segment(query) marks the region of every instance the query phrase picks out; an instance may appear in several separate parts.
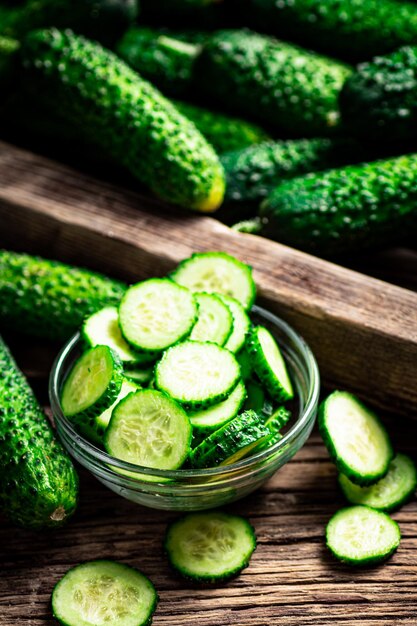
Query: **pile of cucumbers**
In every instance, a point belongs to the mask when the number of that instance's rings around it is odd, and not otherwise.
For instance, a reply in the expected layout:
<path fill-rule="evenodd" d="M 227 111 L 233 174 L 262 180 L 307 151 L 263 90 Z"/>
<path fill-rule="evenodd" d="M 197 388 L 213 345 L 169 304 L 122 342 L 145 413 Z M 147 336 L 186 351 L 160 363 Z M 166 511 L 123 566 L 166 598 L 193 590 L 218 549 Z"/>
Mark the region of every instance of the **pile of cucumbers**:
<path fill-rule="evenodd" d="M 234 463 L 250 455 L 266 449 L 279 441 L 291 415 L 283 404 L 294 398 L 293 387 L 283 357 L 274 337 L 266 327 L 253 325 L 249 316 L 257 292 L 250 267 L 224 252 L 209 252 L 196 254 L 182 262 L 167 278 L 152 278 L 133 285 L 126 290 L 118 307 L 106 306 L 85 319 L 81 331 L 83 352 L 73 365 L 63 385 L 61 397 L 62 411 L 79 433 L 114 457 L 142 467 L 163 471 L 181 468 L 203 469 Z"/>
<path fill-rule="evenodd" d="M 143 0 L 140 4 L 135 0 L 24 0 L 16 6 L 0 2 L 0 82 L 6 95 L 2 105 L 3 134 L 33 146 L 53 145 L 53 151 L 79 160 L 81 152 L 113 172 L 123 170 L 164 200 L 200 212 L 212 212 L 237 230 L 254 232 L 326 258 L 411 242 L 417 229 L 416 203 L 417 189 L 416 142 L 417 4 L 404 0 L 229 0 Z"/>

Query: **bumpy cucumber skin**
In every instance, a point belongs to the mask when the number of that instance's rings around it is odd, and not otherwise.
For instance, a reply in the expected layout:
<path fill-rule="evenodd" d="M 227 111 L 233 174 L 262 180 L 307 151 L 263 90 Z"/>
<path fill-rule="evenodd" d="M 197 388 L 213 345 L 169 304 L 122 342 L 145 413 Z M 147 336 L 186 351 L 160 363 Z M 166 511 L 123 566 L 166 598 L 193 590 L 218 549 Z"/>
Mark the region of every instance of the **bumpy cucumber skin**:
<path fill-rule="evenodd" d="M 216 32 L 204 46 L 201 55 L 197 58 L 194 75 L 197 88 L 205 97 L 214 99 L 218 104 L 226 107 L 237 114 L 246 115 L 297 136 L 326 135 L 335 131 L 339 121 L 338 95 L 351 70 L 341 63 L 319 56 L 286 43 L 248 31 L 230 31 Z"/>
<path fill-rule="evenodd" d="M 380 427 L 384 432 L 390 449 L 390 453 L 384 471 L 377 475 L 365 475 L 359 474 L 350 467 L 339 455 L 327 429 L 325 421 L 326 417 L 326 404 L 329 398 L 337 394 L 344 394 L 347 392 L 335 391 L 320 404 L 318 412 L 318 425 L 321 436 L 331 458 L 338 470 L 346 476 L 357 485 L 365 487 L 374 484 L 384 477 L 388 472 L 390 464 L 394 456 L 394 452 L 390 442 L 388 434 L 380 419 L 373 412 L 354 396 L 350 394 L 356 403 L 362 407 L 365 411 L 371 414 L 378 423 Z"/>
<path fill-rule="evenodd" d="M 302 45 L 351 61 L 366 60 L 377 54 L 383 54 L 403 45 L 415 43 L 417 35 L 417 6 L 411 2 L 397 2 L 393 0 L 279 0 L 233 0 L 231 7 L 245 12 L 247 20 L 255 29 L 259 28 L 291 40 L 297 41 Z"/>
<path fill-rule="evenodd" d="M 94 430 L 96 417 L 98 416 L 115 402 L 120 392 L 123 380 L 123 366 L 122 362 L 117 354 L 107 346 L 101 346 L 99 345 L 84 352 L 80 359 L 99 348 L 101 349 L 105 348 L 110 353 L 114 365 L 111 380 L 101 397 L 96 400 L 94 404 L 76 414 L 73 414 L 67 417 L 77 427 L 82 431 L 84 430 L 84 424 L 86 424 L 86 428 Z M 68 377 L 64 384 L 63 391 L 71 375 L 71 371 Z M 61 395 L 61 405 L 62 403 L 62 393 Z"/>
<path fill-rule="evenodd" d="M 149 83 L 142 78 L 115 55 L 98 44 L 68 31 L 49 29 L 30 33 L 22 45 L 22 59 L 25 72 L 24 87 L 41 98 L 44 106 L 51 110 L 59 109 L 68 122 L 78 128 L 82 127 L 89 142 L 101 149 L 162 198 L 185 207 L 205 212 L 214 211 L 221 203 L 224 192 L 224 172 L 213 149 L 190 121 L 185 118 Z"/>
<path fill-rule="evenodd" d="M 239 415 L 228 422 L 222 427 L 205 439 L 196 447 L 190 453 L 189 460 L 191 467 L 198 469 L 214 467 L 223 463 L 240 449 L 270 435 L 270 431 L 263 424 L 261 420 L 254 411 L 249 410 Z"/>
<path fill-rule="evenodd" d="M 398 509 L 410 500 L 410 499 L 414 494 L 417 488 L 417 469 L 412 460 L 404 455 L 397 455 L 405 458 L 413 474 L 413 481 L 408 491 L 403 494 L 403 496 L 398 498 L 388 505 L 384 506 L 377 506 L 373 504 L 372 505 L 354 497 L 352 497 L 349 487 L 349 482 L 347 485 L 343 480 L 347 478 L 343 474 L 339 474 L 338 481 L 341 489 L 345 497 L 351 504 L 368 506 L 375 509 L 385 512 L 390 512 Z"/>
<path fill-rule="evenodd" d="M 329 521 L 326 528 L 326 545 L 336 559 L 348 565 L 358 567 L 365 567 L 375 565 L 386 560 L 392 556 L 398 548 L 401 537 L 400 529 L 398 524 L 384 513 L 363 505 L 357 505 L 365 509 L 378 513 L 382 516 L 389 519 L 392 524 L 398 529 L 398 543 L 393 545 L 391 550 L 382 556 L 375 555 L 367 558 L 357 559 L 353 559 L 345 556 L 341 557 L 333 548 L 328 539 L 328 530 L 330 525 L 337 517 L 337 516 L 354 507 L 346 507 L 339 510 Z"/>
<path fill-rule="evenodd" d="M 291 412 L 283 406 L 281 406 L 270 414 L 265 421 L 265 425 L 269 427 L 272 432 L 278 432 L 288 423 L 291 418 Z"/>
<path fill-rule="evenodd" d="M 120 282 L 107 278 L 100 274 L 83 269 L 29 255 L 0 250 L 0 319 L 2 326 L 31 335 L 58 340 L 66 340 L 79 328 L 84 318 L 105 306 L 118 303 L 127 287 Z"/>
<path fill-rule="evenodd" d="M 251 204 L 255 210 L 259 203 L 266 198 L 281 181 L 308 173 L 359 161 L 363 152 L 362 148 L 354 142 L 342 139 L 318 138 L 311 139 L 287 140 L 265 142 L 221 155 L 221 162 L 226 172 L 226 185 L 225 204 Z"/>
<path fill-rule="evenodd" d="M 417 155 L 408 155 L 396 158 L 340 168 L 321 173 L 311 174 L 284 182 L 278 186 L 261 206 L 260 214 L 263 219 L 263 235 L 294 247 L 326 257 L 399 243 L 417 228 L 416 202 L 417 198 Z"/>
<path fill-rule="evenodd" d="M 246 346 L 247 350 L 253 361 L 253 366 L 254 370 L 271 397 L 278 402 L 284 402 L 293 398 L 293 396 L 283 386 L 271 369 L 263 354 L 263 350 L 257 335 L 257 331 L 258 327 L 252 327 L 247 335 Z"/>
<path fill-rule="evenodd" d="M 199 583 L 214 583 L 228 580 L 241 573 L 249 565 L 250 559 L 257 546 L 257 538 L 253 526 L 245 519 L 239 516 L 231 516 L 230 514 L 219 512 L 222 515 L 229 517 L 239 517 L 244 520 L 253 542 L 253 548 L 251 553 L 245 558 L 238 567 L 227 570 L 223 575 L 197 575 L 188 569 L 180 566 L 173 558 L 170 548 L 171 537 L 176 528 L 181 525 L 182 521 L 188 517 L 188 515 L 182 516 L 168 526 L 165 535 L 163 545 L 164 551 L 168 558 L 171 567 L 184 578 Z M 190 515 L 197 516 L 205 516 L 206 512 L 188 514 Z"/>
<path fill-rule="evenodd" d="M 55 438 L 48 421 L 23 375 L 18 368 L 2 339 L 0 337 L 0 397 L 2 398 L 0 408 L 0 506 L 12 521 L 27 528 L 36 529 L 60 527 L 76 510 L 78 496 L 78 478 L 71 461 L 59 442 Z"/>
<path fill-rule="evenodd" d="M 241 149 L 266 141 L 268 137 L 267 133 L 260 127 L 245 120 L 230 116 L 184 102 L 175 100 L 174 104 L 181 113 L 195 124 L 198 130 L 205 136 L 207 140 L 215 149 L 218 154 Z"/>
<path fill-rule="evenodd" d="M 346 82 L 341 93 L 340 103 L 343 120 L 349 130 L 360 136 L 384 141 L 389 140 L 407 141 L 417 135 L 417 47 L 404 47 L 384 57 L 376 57 L 370 62 L 360 65 L 350 78 Z"/>
<path fill-rule="evenodd" d="M 142 76 L 158 86 L 163 92 L 176 97 L 183 97 L 188 95 L 191 89 L 193 65 L 200 49 L 199 45 L 195 45 L 191 42 L 185 42 L 170 33 L 150 28 L 131 27 L 117 44 L 116 51 L 130 66 L 139 72 Z"/>
<path fill-rule="evenodd" d="M 11 9 L 2 9 L 4 15 L 0 15 L 0 31 L 8 36 L 20 38 L 30 31 L 35 29 L 53 26 L 60 28 L 74 28 L 76 31 L 109 44 L 117 38 L 138 15 L 138 0 L 27 0 L 22 6 Z"/>
<path fill-rule="evenodd" d="M 60 611 L 57 609 L 54 596 L 56 591 L 68 573 L 86 564 L 83 563 L 68 570 L 63 578 L 60 579 L 56 584 L 52 592 L 51 602 L 53 617 L 63 626 L 74 626 L 74 624 L 69 624 L 60 618 Z M 151 580 L 147 577 L 146 577 L 149 584 L 153 590 L 155 595 L 154 603 L 150 609 L 150 614 L 148 619 L 137 626 L 151 626 L 153 615 L 157 607 L 159 596 Z M 113 563 L 113 561 L 102 559 L 90 561 L 89 564 Z M 139 569 L 117 562 L 115 563 L 129 570 L 134 570 L 142 574 Z"/>

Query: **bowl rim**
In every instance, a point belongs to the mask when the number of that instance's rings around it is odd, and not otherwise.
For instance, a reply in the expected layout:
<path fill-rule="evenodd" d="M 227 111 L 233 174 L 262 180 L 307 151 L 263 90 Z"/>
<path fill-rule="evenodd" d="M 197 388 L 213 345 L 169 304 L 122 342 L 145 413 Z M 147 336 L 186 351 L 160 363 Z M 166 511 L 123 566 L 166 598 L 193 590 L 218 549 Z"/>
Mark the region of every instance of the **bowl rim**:
<path fill-rule="evenodd" d="M 236 463 L 203 469 L 190 469 L 160 470 L 130 463 L 117 458 L 110 455 L 93 444 L 79 434 L 70 421 L 62 412 L 59 397 L 61 370 L 68 356 L 81 339 L 81 333 L 77 331 L 62 348 L 55 359 L 49 376 L 49 396 L 52 412 L 56 425 L 62 426 L 66 432 L 82 452 L 106 467 L 108 472 L 114 472 L 113 467 L 128 473 L 130 478 L 140 480 L 142 476 L 150 476 L 163 479 L 182 479 L 203 477 L 226 477 L 240 471 L 256 469 L 259 464 L 271 457 L 276 458 L 277 453 L 286 450 L 288 446 L 295 442 L 314 419 L 320 392 L 320 375 L 318 365 L 313 353 L 309 346 L 302 337 L 286 322 L 279 317 L 260 306 L 254 305 L 249 313 L 253 313 L 259 315 L 280 329 L 292 341 L 303 356 L 310 378 L 310 384 L 306 401 L 302 413 L 294 424 L 285 434 L 282 439 L 270 447 Z M 122 473 L 116 472 L 119 477 Z"/>

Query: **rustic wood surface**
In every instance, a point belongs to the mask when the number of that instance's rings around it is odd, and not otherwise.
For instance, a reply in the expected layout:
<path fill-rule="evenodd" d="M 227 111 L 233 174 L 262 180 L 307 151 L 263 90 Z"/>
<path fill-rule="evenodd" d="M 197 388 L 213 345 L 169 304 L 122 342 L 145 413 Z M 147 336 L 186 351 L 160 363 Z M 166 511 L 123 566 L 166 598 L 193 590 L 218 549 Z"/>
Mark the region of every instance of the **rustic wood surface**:
<path fill-rule="evenodd" d="M 348 388 L 396 411 L 408 414 L 417 411 L 417 293 L 363 275 L 255 236 L 236 233 L 211 218 L 171 211 L 157 201 L 97 180 L 27 151 L 0 142 L 0 245 L 32 251 L 106 271 L 131 281 L 168 271 L 180 260 L 197 250 L 217 249 L 229 251 L 253 266 L 262 299 L 268 308 L 277 312 L 303 334 L 317 356 L 323 377 L 329 385 Z"/>
<path fill-rule="evenodd" d="M 98 558 L 118 559 L 139 568 L 152 579 L 160 595 L 160 601 L 153 622 L 154 626 L 202 625 L 269 626 L 276 623 L 285 626 L 341 626 L 357 623 L 361 626 L 415 626 L 417 611 L 417 501 L 412 501 L 392 516 L 399 522 L 403 536 L 399 550 L 389 562 L 376 568 L 357 570 L 336 562 L 326 550 L 323 538 L 325 523 L 344 502 L 337 488 L 336 473 L 318 434 L 314 433 L 305 447 L 258 492 L 231 506 L 229 510 L 248 516 L 256 529 L 258 546 L 249 566 L 238 578 L 219 588 L 198 588 L 178 578 L 170 569 L 161 549 L 161 542 L 167 523 L 175 518 L 175 514 L 146 509 L 125 500 L 108 491 L 85 471 L 81 471 L 81 501 L 79 511 L 66 527 L 53 533 L 33 533 L 14 528 L 0 516 L 0 626 L 51 626 L 55 623 L 51 616 L 49 601 L 52 588 L 68 568 L 86 560 Z M 10 344 L 21 366 L 30 377 L 42 402 L 46 402 L 46 375 L 55 350 L 45 351 L 43 345 L 13 340 Z M 390 416 L 385 419 L 396 448 L 417 458 L 416 423 L 410 420 L 398 420 Z"/>

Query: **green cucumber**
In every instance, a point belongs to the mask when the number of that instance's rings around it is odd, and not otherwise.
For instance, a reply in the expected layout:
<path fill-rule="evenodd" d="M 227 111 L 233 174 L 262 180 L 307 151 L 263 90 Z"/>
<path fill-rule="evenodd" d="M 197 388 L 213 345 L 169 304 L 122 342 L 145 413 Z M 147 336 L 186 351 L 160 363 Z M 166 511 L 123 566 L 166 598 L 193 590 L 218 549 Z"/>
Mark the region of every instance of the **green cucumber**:
<path fill-rule="evenodd" d="M 280 406 L 269 415 L 266 419 L 264 423 L 272 432 L 280 432 L 284 427 L 290 421 L 291 417 L 291 412 L 283 406 Z"/>
<path fill-rule="evenodd" d="M 78 478 L 70 459 L 55 437 L 48 421 L 26 380 L 18 368 L 7 347 L 0 336 L 0 506 L 13 522 L 28 528 L 39 529 L 61 526 L 76 509 L 78 496 Z"/>
<path fill-rule="evenodd" d="M 204 45 L 201 53 L 195 61 L 193 70 L 195 86 L 200 95 L 235 114 L 252 119 L 297 137 L 320 136 L 334 133 L 340 122 L 338 98 L 344 82 L 352 71 L 348 66 L 284 42 L 246 30 L 226 30 L 215 32 Z"/>
<path fill-rule="evenodd" d="M 190 421 L 184 410 L 172 399 L 159 391 L 148 389 L 131 393 L 117 404 L 112 413 L 111 419 L 104 438 L 104 445 L 107 452 L 114 457 L 136 465 L 162 470 L 173 470 L 181 467 L 189 453 L 192 431 Z"/>
<path fill-rule="evenodd" d="M 142 386 L 146 386 L 152 381 L 154 374 L 154 366 L 147 368 L 138 368 L 130 370 L 126 370 L 125 373 L 126 378 L 127 378 L 138 384 Z"/>
<path fill-rule="evenodd" d="M 139 358 L 122 336 L 119 323 L 118 309 L 115 307 L 105 307 L 85 320 L 81 331 L 83 340 L 89 348 L 98 345 L 106 345 L 116 352 L 123 363 L 128 366 L 134 366 L 138 362 Z"/>
<path fill-rule="evenodd" d="M 326 529 L 326 544 L 336 558 L 350 565 L 361 566 L 374 565 L 388 558 L 399 546 L 401 535 L 398 524 L 385 513 L 363 506 L 353 506 L 338 511 L 330 520 Z"/>
<path fill-rule="evenodd" d="M 49 339 L 66 340 L 78 330 L 85 318 L 105 306 L 118 303 L 126 289 L 125 285 L 100 274 L 76 267 L 30 255 L 0 250 L 0 320 L 2 327 Z"/>
<path fill-rule="evenodd" d="M 219 297 L 214 294 L 199 293 L 194 294 L 198 307 L 198 319 L 191 332 L 189 339 L 197 341 L 207 341 L 215 343 L 222 346 L 227 342 L 233 330 L 234 323 L 232 313 Z"/>
<path fill-rule="evenodd" d="M 46 110 L 54 112 L 59 109 L 61 117 L 77 129 L 82 129 L 86 140 L 131 173 L 136 178 L 165 200 L 199 211 L 212 212 L 221 204 L 224 192 L 224 173 L 214 150 L 190 121 L 179 113 L 173 104 L 167 100 L 152 86 L 114 54 L 99 45 L 71 32 L 49 29 L 29 33 L 22 45 L 22 59 L 24 70 L 23 85 L 29 97 L 35 94 Z"/>
<path fill-rule="evenodd" d="M 261 420 L 254 411 L 247 411 L 235 417 L 205 439 L 196 447 L 192 451 L 189 457 L 189 461 L 192 467 L 197 469 L 202 468 L 209 468 L 221 465 L 229 465 L 237 462 L 251 453 L 261 442 L 266 440 L 271 434 L 268 428 L 264 426 Z"/>
<path fill-rule="evenodd" d="M 56 585 L 52 594 L 52 606 L 53 616 L 64 626 L 95 626 L 107 624 L 114 626 L 146 626 L 150 623 L 158 601 L 158 596 L 152 583 L 144 574 L 133 568 L 118 562 L 106 560 L 99 560 L 84 563 L 70 569 Z"/>
<path fill-rule="evenodd" d="M 231 225 L 232 230 L 243 233 L 256 235 L 261 233 L 262 229 L 262 222 L 259 217 L 247 218 L 249 219 L 242 220 Z"/>
<path fill-rule="evenodd" d="M 240 368 L 234 356 L 227 350 L 215 344 L 206 342 L 186 341 L 167 350 L 155 367 L 155 386 L 166 393 L 190 410 L 204 409 L 223 401 L 233 391 L 240 379 Z"/>
<path fill-rule="evenodd" d="M 413 154 L 374 162 L 348 166 L 320 173 L 314 173 L 281 183 L 261 206 L 262 229 L 261 234 L 285 244 L 327 257 L 350 252 L 355 254 L 364 249 L 385 246 L 393 246 L 407 238 L 417 228 L 417 213 L 415 209 L 417 198 L 417 155 Z"/>
<path fill-rule="evenodd" d="M 357 485 L 366 486 L 376 483 L 387 474 L 394 455 L 391 443 L 385 429 L 375 414 L 368 409 L 352 394 L 340 391 L 334 391 L 321 405 L 319 411 L 319 429 L 331 457 L 338 469 Z"/>
<path fill-rule="evenodd" d="M 233 330 L 224 347 L 234 353 L 240 352 L 244 347 L 246 336 L 249 331 L 251 323 L 249 317 L 241 303 L 234 298 L 221 294 L 218 295 L 231 311 L 233 318 Z"/>
<path fill-rule="evenodd" d="M 199 444 L 206 437 L 232 419 L 240 412 L 246 397 L 246 391 L 245 386 L 241 380 L 227 398 L 221 402 L 206 409 L 195 412 L 189 414 L 190 421 L 193 428 L 193 445 Z"/>
<path fill-rule="evenodd" d="M 123 368 L 119 357 L 108 346 L 98 345 L 83 353 L 73 366 L 64 383 L 61 395 L 61 407 L 64 415 L 72 420 L 77 425 L 82 426 L 83 422 L 88 422 L 94 419 L 113 404 L 120 392 L 123 378 Z"/>
<path fill-rule="evenodd" d="M 369 487 L 361 487 L 355 484 L 348 478 L 342 474 L 339 475 L 339 484 L 347 500 L 352 504 L 365 505 L 383 511 L 391 511 L 398 508 L 410 498 L 414 494 L 417 487 L 417 472 L 416 467 L 412 460 L 407 456 L 403 454 L 398 454 L 392 461 L 388 472 L 384 478 Z"/>
<path fill-rule="evenodd" d="M 161 351 L 182 340 L 189 335 L 197 319 L 197 304 L 191 292 L 177 284 L 167 279 L 155 279 L 144 281 L 130 287 L 125 294 L 120 304 L 119 311 L 119 322 L 123 336 L 135 349 L 145 353 Z"/>
<path fill-rule="evenodd" d="M 238 574 L 248 566 L 251 557 L 256 547 L 256 537 L 253 527 L 244 518 L 219 511 L 210 511 L 189 514 L 172 523 L 167 530 L 164 542 L 164 547 L 171 565 L 177 572 L 186 578 L 201 582 L 211 582 L 223 581 Z"/>
<path fill-rule="evenodd" d="M 288 400 L 294 398 L 294 392 L 284 359 L 278 346 L 274 338 L 268 330 L 261 326 L 257 326 L 249 331 L 247 343 L 247 349 L 251 357 L 253 358 L 254 370 L 265 387 L 271 398 L 279 402 Z"/>
<path fill-rule="evenodd" d="M 250 379 L 252 374 L 253 368 L 252 360 L 244 345 L 244 347 L 234 355 L 240 366 L 241 372 L 241 376 L 242 380 L 246 382 L 246 381 Z"/>
<path fill-rule="evenodd" d="M 171 279 L 194 292 L 203 292 L 220 294 L 235 298 L 246 310 L 250 309 L 255 300 L 256 294 L 256 286 L 252 276 L 251 268 L 234 257 L 224 252 L 208 252 L 194 254 L 180 263 L 176 269 L 171 273 Z"/>
<path fill-rule="evenodd" d="M 259 415 L 260 415 L 264 406 L 266 397 L 264 390 L 259 383 L 253 380 L 249 380 L 246 384 L 247 396 L 244 406 L 244 410 L 251 410 L 255 411 Z"/>

